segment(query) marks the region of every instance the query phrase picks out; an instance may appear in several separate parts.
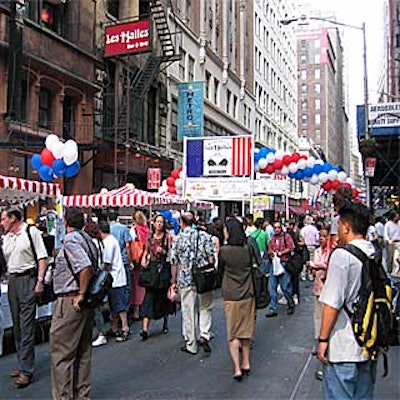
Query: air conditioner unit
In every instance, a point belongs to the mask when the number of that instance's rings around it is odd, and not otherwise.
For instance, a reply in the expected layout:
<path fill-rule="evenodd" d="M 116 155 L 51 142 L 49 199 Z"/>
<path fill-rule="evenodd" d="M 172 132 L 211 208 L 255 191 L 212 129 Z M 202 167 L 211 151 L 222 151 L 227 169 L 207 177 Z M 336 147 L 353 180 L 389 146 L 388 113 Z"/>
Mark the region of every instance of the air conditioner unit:
<path fill-rule="evenodd" d="M 104 78 L 106 77 L 106 72 L 100 69 L 96 69 L 95 72 L 95 78 L 96 82 L 104 83 L 103 82 Z"/>

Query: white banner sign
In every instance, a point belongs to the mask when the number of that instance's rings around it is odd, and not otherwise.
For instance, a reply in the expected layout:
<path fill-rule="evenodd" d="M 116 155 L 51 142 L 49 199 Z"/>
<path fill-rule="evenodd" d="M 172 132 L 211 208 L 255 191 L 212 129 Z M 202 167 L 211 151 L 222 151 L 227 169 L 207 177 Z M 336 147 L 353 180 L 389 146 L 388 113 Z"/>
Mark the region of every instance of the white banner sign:
<path fill-rule="evenodd" d="M 241 201 L 244 199 L 250 199 L 251 195 L 251 182 L 250 178 L 240 178 L 242 177 L 234 178 L 217 177 L 203 178 L 195 178 L 187 177 L 185 184 L 185 198 L 194 199 L 215 201 L 222 200 L 230 200 Z"/>
<path fill-rule="evenodd" d="M 278 195 L 287 194 L 289 190 L 289 179 L 285 176 L 278 175 L 274 176 L 275 175 L 267 176 L 262 176 L 258 173 L 258 178 L 254 182 L 254 194 L 261 194 Z"/>
<path fill-rule="evenodd" d="M 379 103 L 381 104 L 369 105 L 369 120 L 372 126 L 381 127 L 400 126 L 400 103 Z"/>

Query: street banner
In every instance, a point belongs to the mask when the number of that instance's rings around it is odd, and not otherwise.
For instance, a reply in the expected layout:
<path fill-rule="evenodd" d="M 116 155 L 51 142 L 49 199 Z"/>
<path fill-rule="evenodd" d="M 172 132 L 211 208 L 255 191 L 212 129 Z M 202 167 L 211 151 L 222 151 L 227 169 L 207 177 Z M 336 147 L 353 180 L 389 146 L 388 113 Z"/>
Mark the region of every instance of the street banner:
<path fill-rule="evenodd" d="M 148 168 L 147 171 L 147 188 L 150 189 L 157 189 L 160 187 L 161 183 L 161 169 L 159 168 Z"/>
<path fill-rule="evenodd" d="M 151 44 L 151 19 L 143 19 L 135 22 L 128 22 L 119 24 L 111 25 L 105 27 L 104 46 L 104 56 L 109 57 L 119 55 L 128 55 L 137 53 L 148 52 L 152 51 Z"/>
<path fill-rule="evenodd" d="M 178 122 L 178 141 L 182 141 L 184 137 L 201 137 L 204 133 L 204 81 L 199 82 L 181 83 L 179 85 L 179 99 Z"/>
<path fill-rule="evenodd" d="M 375 158 L 366 158 L 365 161 L 365 176 L 368 177 L 374 177 L 375 170 L 376 166 L 377 159 Z"/>
<path fill-rule="evenodd" d="M 185 197 L 196 199 L 206 199 L 211 201 L 216 200 L 224 200 L 241 201 L 251 199 L 251 179 L 248 177 L 235 177 L 237 178 L 219 177 L 199 178 L 187 177 L 185 185 Z"/>
<path fill-rule="evenodd" d="M 257 179 L 254 180 L 254 194 L 283 195 L 289 193 L 289 180 L 286 176 L 282 175 L 274 174 L 269 175 L 267 174 L 257 174 Z"/>
<path fill-rule="evenodd" d="M 186 147 L 186 171 L 188 177 L 225 176 L 250 176 L 252 167 L 251 163 L 252 157 L 252 140 L 250 136 L 238 136 L 236 137 L 211 137 L 187 140 Z"/>

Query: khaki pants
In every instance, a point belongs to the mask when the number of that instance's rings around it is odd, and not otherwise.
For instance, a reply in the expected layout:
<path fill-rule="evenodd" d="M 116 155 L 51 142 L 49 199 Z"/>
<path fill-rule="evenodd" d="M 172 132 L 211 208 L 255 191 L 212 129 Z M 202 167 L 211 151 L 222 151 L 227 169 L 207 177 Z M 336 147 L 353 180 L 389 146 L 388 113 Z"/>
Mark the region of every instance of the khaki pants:
<path fill-rule="evenodd" d="M 71 297 L 59 297 L 56 302 L 53 313 L 50 334 L 51 367 L 52 385 L 52 394 L 54 400 L 86 399 L 90 399 L 90 385 L 91 351 L 92 351 L 91 340 L 93 320 L 93 312 L 83 308 L 79 313 L 73 309 Z"/>
<path fill-rule="evenodd" d="M 211 335 L 212 315 L 213 295 L 213 291 L 198 295 L 194 286 L 189 287 L 180 289 L 184 335 L 187 349 L 192 352 L 197 352 L 198 348 L 197 343 L 199 326 L 200 324 L 200 337 L 210 341 Z M 196 305 L 197 295 L 199 299 L 199 310 L 198 312 Z"/>

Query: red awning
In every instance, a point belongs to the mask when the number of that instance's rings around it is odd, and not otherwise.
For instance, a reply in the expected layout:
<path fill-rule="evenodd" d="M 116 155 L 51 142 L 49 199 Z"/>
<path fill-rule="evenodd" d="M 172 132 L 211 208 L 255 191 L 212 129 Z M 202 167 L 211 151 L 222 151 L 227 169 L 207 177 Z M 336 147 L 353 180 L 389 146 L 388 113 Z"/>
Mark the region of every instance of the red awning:
<path fill-rule="evenodd" d="M 300 215 L 305 215 L 306 212 L 305 211 L 302 207 L 294 206 L 289 206 L 289 210 L 291 214 Z"/>

